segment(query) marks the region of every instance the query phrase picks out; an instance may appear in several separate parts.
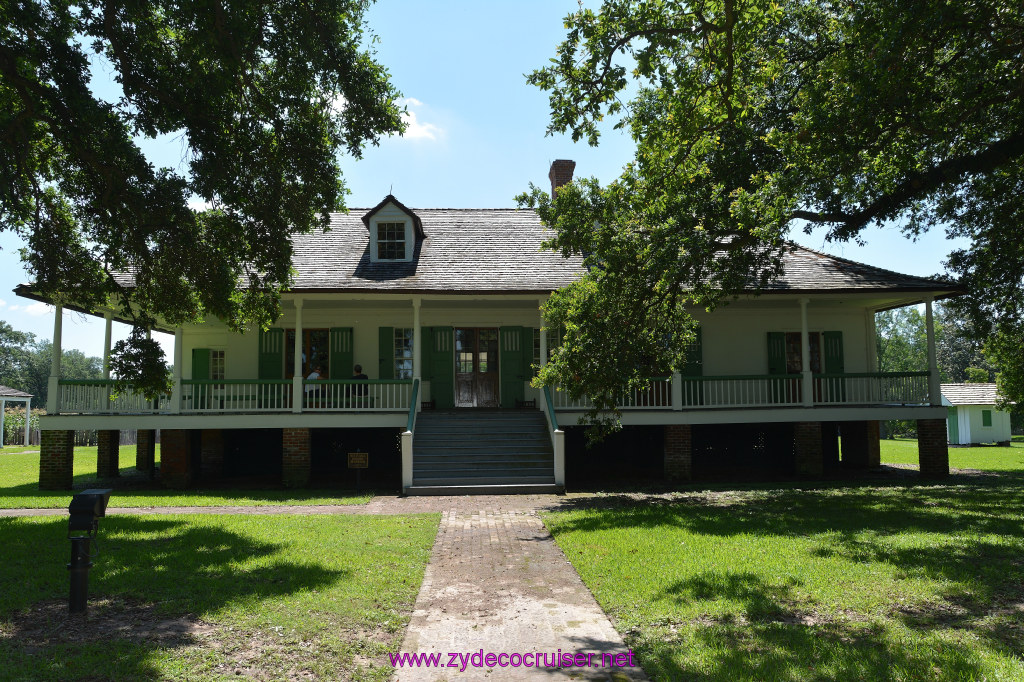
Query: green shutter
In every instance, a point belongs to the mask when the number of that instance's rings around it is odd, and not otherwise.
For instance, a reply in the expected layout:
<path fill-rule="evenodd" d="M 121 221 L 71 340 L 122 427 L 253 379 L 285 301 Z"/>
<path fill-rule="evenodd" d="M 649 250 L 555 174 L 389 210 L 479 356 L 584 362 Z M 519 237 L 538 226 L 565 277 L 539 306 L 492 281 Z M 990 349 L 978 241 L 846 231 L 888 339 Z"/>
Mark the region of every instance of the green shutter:
<path fill-rule="evenodd" d="M 768 374 L 787 374 L 785 334 L 781 332 L 768 332 L 767 336 Z"/>
<path fill-rule="evenodd" d="M 283 371 L 285 333 L 283 329 L 274 328 L 265 331 L 261 329 L 259 333 L 258 346 L 258 378 L 268 380 L 280 380 L 284 378 Z"/>
<path fill-rule="evenodd" d="M 426 327 L 426 335 L 427 341 L 423 358 L 424 366 L 424 379 L 431 381 L 431 398 L 439 409 L 454 408 L 454 328 L 447 326 Z"/>
<path fill-rule="evenodd" d="M 992 410 L 982 410 L 982 427 L 992 427 Z"/>
<path fill-rule="evenodd" d="M 767 332 L 767 349 L 769 374 L 787 374 L 785 334 L 781 332 Z M 789 388 L 798 389 L 799 385 L 789 387 L 790 380 L 779 379 L 771 381 L 772 402 L 786 402 L 789 396 Z"/>
<path fill-rule="evenodd" d="M 702 339 L 702 331 L 700 327 L 695 328 L 695 338 L 687 347 L 685 351 L 685 361 L 686 363 L 681 372 L 682 376 L 703 376 Z"/>
<path fill-rule="evenodd" d="M 192 380 L 210 380 L 210 349 L 197 348 L 192 351 Z"/>
<path fill-rule="evenodd" d="M 533 365 L 534 359 L 534 335 L 535 329 L 531 327 L 523 327 L 522 332 L 521 341 L 523 350 L 522 359 L 522 366 L 520 370 L 520 374 L 523 381 L 529 381 L 535 376 L 536 370 Z"/>
<path fill-rule="evenodd" d="M 382 380 L 389 380 L 394 378 L 394 327 L 379 327 L 379 363 L 378 378 Z"/>
<path fill-rule="evenodd" d="M 829 374 L 844 374 L 845 368 L 842 335 L 841 331 L 827 331 L 823 333 L 824 353 L 824 373 Z M 815 381 L 824 385 L 816 390 L 825 390 L 830 400 L 839 400 L 845 403 L 846 397 L 846 379 L 819 379 Z"/>
<path fill-rule="evenodd" d="M 949 407 L 947 410 L 947 420 L 948 442 L 955 445 L 960 443 L 959 438 L 958 419 L 957 408 L 953 407 Z"/>
<path fill-rule="evenodd" d="M 516 401 L 524 400 L 524 378 L 522 373 L 524 352 L 522 327 L 500 327 L 499 332 L 500 406 L 508 408 L 515 407 Z M 532 337 L 528 356 L 532 358 Z"/>
<path fill-rule="evenodd" d="M 355 362 L 353 346 L 354 334 L 353 328 L 346 327 L 344 328 L 330 328 L 329 333 L 329 344 L 330 348 L 328 374 L 331 379 L 348 379 L 352 377 Z"/>
<path fill-rule="evenodd" d="M 826 331 L 824 334 L 824 343 L 825 349 L 824 356 L 824 369 L 826 374 L 843 374 L 845 371 L 842 332 L 838 331 Z"/>

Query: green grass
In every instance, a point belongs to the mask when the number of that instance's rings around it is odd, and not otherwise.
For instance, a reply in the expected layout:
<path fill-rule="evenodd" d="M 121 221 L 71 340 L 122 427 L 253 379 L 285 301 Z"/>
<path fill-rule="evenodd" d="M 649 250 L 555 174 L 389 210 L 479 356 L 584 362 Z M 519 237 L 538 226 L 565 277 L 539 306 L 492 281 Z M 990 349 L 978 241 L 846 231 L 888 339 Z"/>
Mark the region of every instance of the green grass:
<path fill-rule="evenodd" d="M 115 516 L 101 520 L 99 552 L 91 573 L 88 629 L 120 624 L 124 627 L 100 637 L 75 637 L 66 613 L 68 543 L 64 518 L 0 518 L 0 537 L 4 566 L 0 576 L 0 678 L 7 680 L 110 680 L 307 679 L 387 679 L 393 671 L 385 655 L 398 649 L 420 585 L 438 523 L 438 514 L 410 516 L 209 516 L 205 515 Z M 181 616 L 199 629 L 177 636 L 160 627 Z"/>
<path fill-rule="evenodd" d="M 1024 526 L 1024 496 L 1019 477 L 998 476 L 989 484 L 908 487 L 757 490 L 676 494 L 670 502 L 639 506 L 631 501 L 544 515 L 545 524 L 654 680 L 1024 680 Z"/>
<path fill-rule="evenodd" d="M 990 446 L 954 447 L 949 448 L 949 459 L 950 467 L 956 469 L 974 469 L 988 471 L 1019 472 L 1024 471 L 1024 442 L 1015 438 L 1010 447 Z M 884 439 L 880 441 L 881 459 L 882 464 L 903 464 L 918 465 L 918 447 L 916 439 L 898 438 L 894 440 Z"/>
<path fill-rule="evenodd" d="M 349 491 L 275 488 L 254 490 L 233 488 L 227 482 L 223 489 L 200 489 L 181 491 L 163 489 L 158 482 L 148 482 L 134 468 L 135 446 L 120 447 L 121 480 L 97 479 L 96 474 L 96 447 L 75 447 L 73 487 L 77 489 L 92 487 L 111 487 L 115 489 L 110 505 L 120 507 L 182 506 L 248 506 L 302 504 L 364 504 L 372 498 L 372 494 Z M 23 508 L 60 508 L 68 505 L 72 491 L 38 491 L 39 451 L 7 446 L 0 453 L 0 509 Z M 156 463 L 160 461 L 159 443 L 156 447 Z"/>

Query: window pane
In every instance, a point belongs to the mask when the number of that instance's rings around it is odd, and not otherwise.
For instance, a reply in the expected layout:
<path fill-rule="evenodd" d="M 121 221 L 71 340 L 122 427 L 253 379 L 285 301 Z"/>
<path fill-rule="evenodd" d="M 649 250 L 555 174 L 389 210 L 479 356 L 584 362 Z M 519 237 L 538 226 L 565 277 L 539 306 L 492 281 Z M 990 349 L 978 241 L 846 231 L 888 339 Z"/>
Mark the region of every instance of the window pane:
<path fill-rule="evenodd" d="M 396 223 L 378 223 L 377 228 L 377 238 L 378 258 L 384 260 L 400 260 L 405 258 L 405 224 L 401 222 Z"/>
<path fill-rule="evenodd" d="M 408 379 L 412 378 L 413 339 L 413 328 L 395 328 L 394 332 L 393 351 L 394 373 L 396 379 Z"/>
<path fill-rule="evenodd" d="M 210 353 L 210 378 L 213 380 L 221 380 L 225 379 L 225 351 L 221 350 L 212 350 Z"/>

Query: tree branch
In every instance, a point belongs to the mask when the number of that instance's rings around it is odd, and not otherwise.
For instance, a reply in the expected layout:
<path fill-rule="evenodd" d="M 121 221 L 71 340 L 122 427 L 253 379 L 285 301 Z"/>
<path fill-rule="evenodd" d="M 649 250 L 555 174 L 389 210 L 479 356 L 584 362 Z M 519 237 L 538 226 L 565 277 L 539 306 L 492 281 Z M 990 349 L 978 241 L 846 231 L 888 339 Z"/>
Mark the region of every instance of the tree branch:
<path fill-rule="evenodd" d="M 798 210 L 791 213 L 790 218 L 817 223 L 836 223 L 841 226 L 835 231 L 844 237 L 862 228 L 870 222 L 898 209 L 914 199 L 926 197 L 937 189 L 958 182 L 967 176 L 986 172 L 1024 155 L 1024 131 L 994 143 L 974 154 L 950 158 L 923 172 L 908 174 L 904 180 L 891 191 L 877 198 L 861 210 L 852 212 L 827 213 L 805 210 Z"/>

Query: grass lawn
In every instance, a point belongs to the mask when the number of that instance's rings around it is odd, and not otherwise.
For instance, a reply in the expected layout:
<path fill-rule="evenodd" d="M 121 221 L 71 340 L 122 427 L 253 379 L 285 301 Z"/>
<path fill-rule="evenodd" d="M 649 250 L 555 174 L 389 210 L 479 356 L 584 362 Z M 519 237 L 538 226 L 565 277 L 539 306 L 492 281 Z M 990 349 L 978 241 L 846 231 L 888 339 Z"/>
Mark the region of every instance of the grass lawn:
<path fill-rule="evenodd" d="M 89 620 L 78 626 L 66 616 L 68 545 L 65 518 L 0 518 L 0 539 L 4 560 L 0 583 L 0 680 L 149 680 L 276 679 L 385 680 L 394 672 L 385 655 L 398 649 L 420 585 L 438 523 L 438 514 L 397 517 L 369 516 L 209 516 L 205 515 L 115 516 L 101 520 L 99 552 L 90 576 Z"/>
<path fill-rule="evenodd" d="M 544 522 L 653 680 L 1024 680 L 1024 488 L 1019 475 L 982 476 L 965 485 L 767 489 L 724 492 L 679 493 L 665 503 L 612 502 L 607 506 L 544 514 Z"/>
<path fill-rule="evenodd" d="M 191 489 L 187 491 L 161 489 L 159 482 L 151 483 L 140 478 L 134 467 L 136 446 L 120 446 L 121 480 L 101 479 L 96 478 L 96 447 L 75 447 L 73 487 L 77 489 L 92 487 L 111 487 L 116 490 L 111 499 L 111 506 L 124 507 L 240 505 L 245 506 L 303 504 L 364 504 L 372 498 L 372 493 L 357 493 L 350 491 L 276 488 L 252 490 L 232 488 L 226 485 L 224 489 Z M 72 491 L 38 491 L 39 450 L 6 446 L 0 453 L 0 509 L 21 508 L 54 508 L 67 507 Z M 160 462 L 160 445 L 156 445 L 156 463 Z"/>
<path fill-rule="evenodd" d="M 956 469 L 975 469 L 989 471 L 1024 472 L 1024 441 L 1015 439 L 1009 447 L 991 446 L 949 447 L 949 459 L 950 467 Z M 894 440 L 883 439 L 880 442 L 882 464 L 905 464 L 918 465 L 918 447 L 916 439 L 898 438 Z"/>

